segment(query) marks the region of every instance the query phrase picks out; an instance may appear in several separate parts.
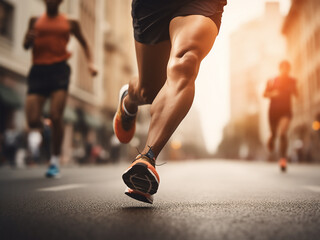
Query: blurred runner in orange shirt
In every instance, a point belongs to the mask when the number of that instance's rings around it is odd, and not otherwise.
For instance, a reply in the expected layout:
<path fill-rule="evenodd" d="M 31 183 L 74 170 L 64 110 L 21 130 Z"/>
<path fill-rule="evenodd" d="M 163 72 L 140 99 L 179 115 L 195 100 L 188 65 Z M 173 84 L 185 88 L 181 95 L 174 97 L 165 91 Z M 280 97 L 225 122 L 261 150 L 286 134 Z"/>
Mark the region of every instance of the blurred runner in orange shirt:
<path fill-rule="evenodd" d="M 292 116 L 292 109 L 291 102 L 292 96 L 298 96 L 298 93 L 296 84 L 296 80 L 290 76 L 290 63 L 287 61 L 282 61 L 279 65 L 279 75 L 275 78 L 268 81 L 264 94 L 264 98 L 265 97 L 270 99 L 269 116 L 269 121 L 271 134 L 268 144 L 269 151 L 273 153 L 276 138 L 278 133 L 280 140 L 280 157 L 279 164 L 282 171 L 285 171 L 287 167 L 287 148 L 288 142 L 287 137 L 287 133 Z"/>
<path fill-rule="evenodd" d="M 71 54 L 67 50 L 67 45 L 69 41 L 70 35 L 74 35 L 83 48 L 88 62 L 88 69 L 93 77 L 98 73 L 94 65 L 90 49 L 81 31 L 78 21 L 70 19 L 59 12 L 59 7 L 63 0 L 44 0 L 46 7 L 46 12 L 39 17 L 31 17 L 23 45 L 26 50 L 32 48 L 33 64 L 29 73 L 28 80 L 28 93 L 26 101 L 26 110 L 27 120 L 31 131 L 41 131 L 42 125 L 41 117 L 44 104 L 46 99 L 50 97 L 50 116 L 52 123 L 52 154 L 49 168 L 45 175 L 48 177 L 59 177 L 59 163 L 61 151 L 61 146 L 63 138 L 63 114 L 68 94 L 68 90 L 70 74 L 70 68 L 67 62 Z"/>

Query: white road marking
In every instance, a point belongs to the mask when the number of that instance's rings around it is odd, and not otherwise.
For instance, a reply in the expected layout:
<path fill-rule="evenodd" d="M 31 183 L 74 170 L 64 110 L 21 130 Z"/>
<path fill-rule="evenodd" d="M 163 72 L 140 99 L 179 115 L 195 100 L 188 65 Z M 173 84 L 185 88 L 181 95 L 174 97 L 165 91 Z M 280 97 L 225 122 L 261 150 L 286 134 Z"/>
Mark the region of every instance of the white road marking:
<path fill-rule="evenodd" d="M 308 185 L 310 186 L 305 186 L 303 187 L 311 191 L 315 192 L 319 192 L 320 194 L 320 186 L 316 186 Z"/>
<path fill-rule="evenodd" d="M 73 189 L 82 188 L 86 186 L 85 184 L 69 184 L 67 185 L 63 185 L 52 187 L 46 188 L 42 188 L 36 190 L 38 191 L 60 191 L 69 190 Z"/>

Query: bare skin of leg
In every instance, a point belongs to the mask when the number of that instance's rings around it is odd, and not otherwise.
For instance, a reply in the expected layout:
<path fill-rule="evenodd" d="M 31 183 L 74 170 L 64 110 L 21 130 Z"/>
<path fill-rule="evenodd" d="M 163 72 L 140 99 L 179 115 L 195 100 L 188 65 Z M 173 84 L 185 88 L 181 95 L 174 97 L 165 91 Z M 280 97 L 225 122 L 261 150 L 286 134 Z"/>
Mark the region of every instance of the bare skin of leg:
<path fill-rule="evenodd" d="M 41 120 L 42 116 L 43 107 L 46 100 L 46 98 L 44 96 L 35 94 L 31 94 L 26 96 L 26 115 L 29 128 L 35 130 L 41 131 L 43 125 Z"/>
<path fill-rule="evenodd" d="M 279 124 L 270 124 L 271 135 L 268 141 L 268 148 L 271 153 L 274 151 L 274 143 L 277 135 L 277 131 L 278 127 Z"/>
<path fill-rule="evenodd" d="M 171 51 L 166 69 L 161 71 L 162 75 L 166 74 L 166 79 L 163 86 L 152 102 L 151 109 L 151 121 L 146 145 L 142 153 L 146 153 L 151 145 L 156 158 L 182 120 L 188 112 L 192 104 L 194 97 L 195 85 L 195 81 L 202 59 L 208 54 L 212 47 L 218 32 L 218 30 L 214 22 L 209 18 L 197 15 L 183 17 L 178 17 L 172 20 L 170 24 L 170 33 Z M 142 99 L 142 102 L 136 101 L 136 106 L 148 103 L 150 102 L 144 100 L 142 92 L 146 95 L 150 93 L 148 89 L 141 90 L 137 87 L 138 94 L 130 93 L 130 88 L 128 99 L 133 103 L 132 99 Z M 137 54 L 138 66 L 145 66 L 144 59 Z M 139 69 L 141 74 L 149 70 L 146 69 Z M 152 74 L 149 81 L 152 81 L 154 74 Z M 159 67 L 157 63 L 156 68 L 163 67 L 162 63 Z M 155 59 L 159 57 L 155 55 L 151 57 Z"/>
<path fill-rule="evenodd" d="M 287 134 L 290 123 L 290 118 L 286 117 L 284 117 L 280 119 L 279 124 L 279 128 L 278 126 L 279 131 L 280 141 L 280 157 L 282 158 L 286 158 L 287 156 L 287 147 L 288 145 Z"/>
<path fill-rule="evenodd" d="M 52 121 L 52 153 L 57 156 L 61 154 L 61 148 L 64 134 L 63 114 L 65 107 L 68 94 L 67 91 L 63 90 L 59 90 L 54 92 L 53 92 L 50 97 L 51 102 L 50 107 L 50 117 Z"/>
<path fill-rule="evenodd" d="M 170 41 L 166 41 L 153 45 L 147 45 L 135 42 L 136 53 L 138 65 L 139 77 L 131 80 L 129 84 L 129 94 L 124 98 L 124 103 L 127 109 L 131 113 L 137 113 L 138 105 L 151 104 L 158 93 L 163 86 L 166 80 L 167 76 L 166 71 L 170 53 L 171 47 Z"/>

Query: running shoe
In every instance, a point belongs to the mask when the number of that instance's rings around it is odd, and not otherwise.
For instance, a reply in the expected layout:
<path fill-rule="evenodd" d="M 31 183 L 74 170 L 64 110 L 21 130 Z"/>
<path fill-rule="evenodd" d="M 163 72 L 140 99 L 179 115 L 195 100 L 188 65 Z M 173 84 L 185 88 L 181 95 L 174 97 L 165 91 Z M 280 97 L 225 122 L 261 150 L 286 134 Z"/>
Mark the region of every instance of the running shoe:
<path fill-rule="evenodd" d="M 140 201 L 147 203 L 148 203 L 152 204 L 153 202 L 153 196 L 149 194 L 141 192 L 142 191 L 135 190 L 128 188 L 127 189 L 126 187 L 125 194 L 134 199 Z"/>
<path fill-rule="evenodd" d="M 114 132 L 117 137 L 121 143 L 129 143 L 133 137 L 135 132 L 136 124 L 136 114 L 131 114 L 127 111 L 124 108 L 123 104 L 123 100 L 128 93 L 128 84 L 122 87 L 119 94 L 119 98 L 118 109 L 114 117 L 113 122 L 113 126 Z"/>
<path fill-rule="evenodd" d="M 281 158 L 279 161 L 279 165 L 282 172 L 285 172 L 287 168 L 287 159 L 285 158 Z"/>
<path fill-rule="evenodd" d="M 139 154 L 130 166 L 122 176 L 124 182 L 128 188 L 125 193 L 127 195 L 137 200 L 142 201 L 148 203 L 152 203 L 153 199 L 151 195 L 155 194 L 157 192 L 160 180 L 159 176 L 155 168 L 155 159 L 150 158 L 146 155 L 143 154 Z"/>
<path fill-rule="evenodd" d="M 58 178 L 60 177 L 60 173 L 59 168 L 55 165 L 50 165 L 45 175 L 48 178 Z"/>

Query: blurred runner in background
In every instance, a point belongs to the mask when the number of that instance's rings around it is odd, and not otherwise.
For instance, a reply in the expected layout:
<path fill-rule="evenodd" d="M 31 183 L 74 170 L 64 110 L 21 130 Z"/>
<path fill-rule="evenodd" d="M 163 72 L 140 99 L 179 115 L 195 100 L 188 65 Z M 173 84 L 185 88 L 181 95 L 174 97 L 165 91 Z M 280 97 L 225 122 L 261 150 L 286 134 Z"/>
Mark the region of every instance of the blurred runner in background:
<path fill-rule="evenodd" d="M 268 81 L 264 94 L 264 98 L 265 97 L 270 99 L 269 116 L 269 122 L 270 126 L 271 134 L 270 138 L 268 142 L 268 147 L 271 153 L 274 151 L 276 137 L 279 136 L 280 144 L 280 155 L 279 166 L 282 171 L 286 171 L 287 167 L 287 145 L 288 147 L 287 133 L 292 116 L 292 109 L 291 102 L 292 96 L 298 97 L 298 93 L 296 84 L 296 80 L 290 76 L 290 63 L 284 59 L 279 65 L 279 75 L 275 78 Z"/>
<path fill-rule="evenodd" d="M 18 145 L 19 132 L 16 129 L 14 125 L 14 123 L 11 123 L 9 127 L 10 128 L 7 128 L 4 134 L 3 150 L 5 158 L 9 163 L 11 167 L 15 167 L 16 163 L 15 161 L 16 159 L 16 154 L 19 146 Z"/>
<path fill-rule="evenodd" d="M 59 7 L 63 0 L 44 0 L 46 7 L 46 12 L 38 17 L 31 17 L 23 45 L 26 50 L 32 48 L 33 63 L 28 78 L 28 93 L 26 101 L 26 111 L 27 119 L 30 129 L 30 135 L 34 131 L 41 131 L 43 126 L 42 119 L 42 111 L 46 99 L 50 98 L 50 116 L 52 123 L 52 154 L 49 168 L 45 175 L 48 177 L 55 177 L 59 176 L 59 163 L 63 138 L 63 114 L 67 98 L 70 74 L 70 68 L 67 62 L 71 54 L 66 50 L 70 35 L 74 35 L 83 48 L 88 61 L 88 68 L 92 76 L 96 75 L 97 71 L 94 65 L 90 49 L 81 31 L 78 21 L 70 19 L 59 12 Z"/>

